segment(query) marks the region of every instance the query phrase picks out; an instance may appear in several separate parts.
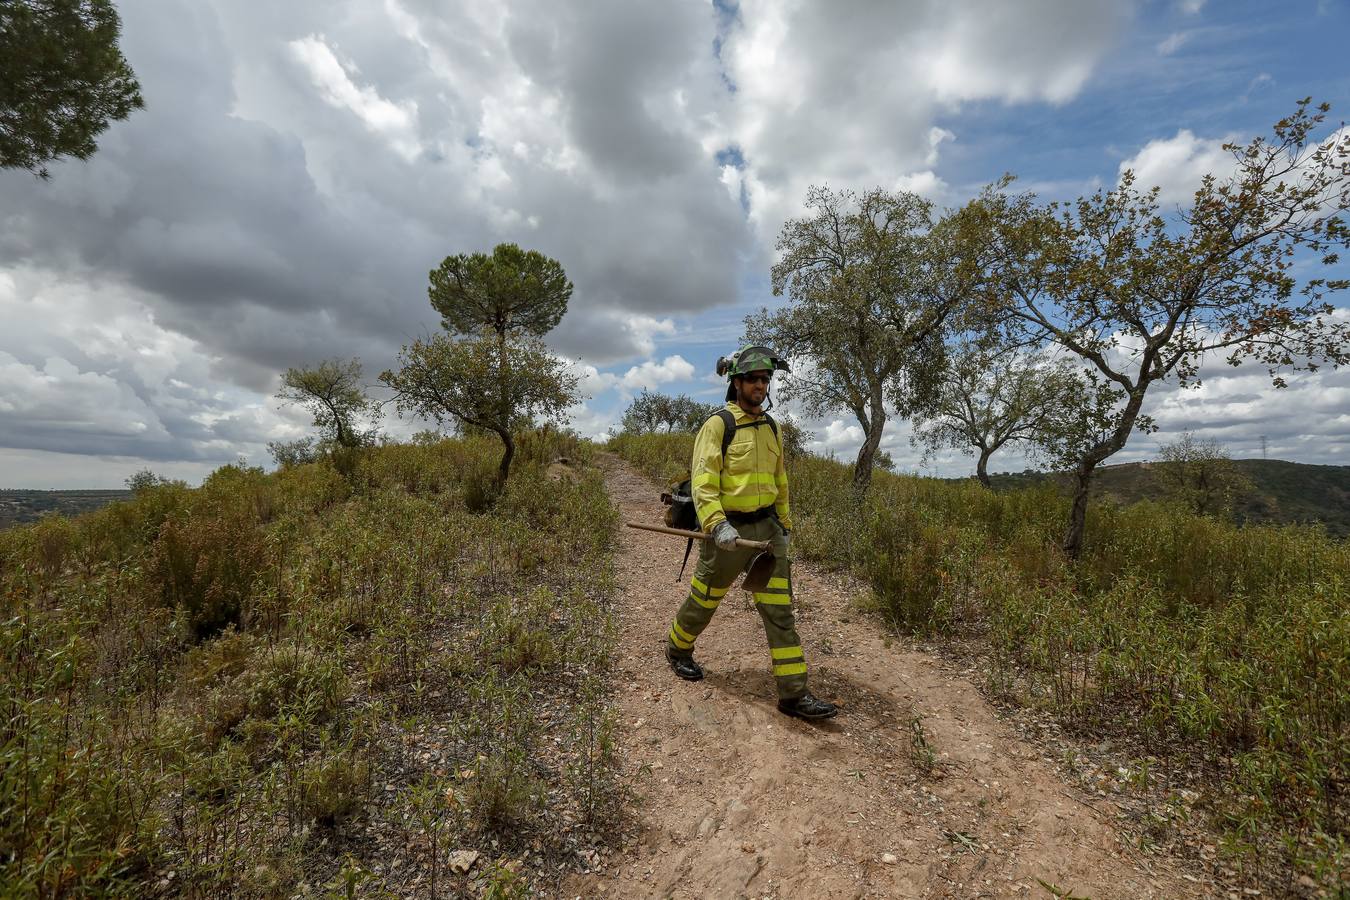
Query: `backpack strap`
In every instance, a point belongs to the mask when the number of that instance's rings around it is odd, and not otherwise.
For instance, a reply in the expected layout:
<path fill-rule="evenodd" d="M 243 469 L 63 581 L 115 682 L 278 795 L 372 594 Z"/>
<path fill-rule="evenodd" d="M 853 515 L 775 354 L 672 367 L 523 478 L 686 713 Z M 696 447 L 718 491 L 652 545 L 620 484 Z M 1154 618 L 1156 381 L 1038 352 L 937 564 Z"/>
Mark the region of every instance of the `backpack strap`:
<path fill-rule="evenodd" d="M 734 437 L 737 427 L 734 416 L 730 411 L 723 407 L 714 414 L 722 420 L 724 427 L 724 431 L 721 443 L 721 451 L 724 462 L 727 451 Z"/>
<path fill-rule="evenodd" d="M 687 564 L 688 559 L 691 553 L 694 538 L 689 538 L 687 541 L 686 550 L 682 562 L 681 568 L 676 580 L 677 583 L 682 582 L 682 576 Z"/>
<path fill-rule="evenodd" d="M 721 449 L 724 460 L 728 449 L 734 437 L 735 432 L 740 429 L 757 427 L 767 422 L 781 446 L 781 437 L 778 424 L 770 414 L 765 412 L 761 419 L 740 425 L 736 424 L 734 416 L 730 410 L 724 408 L 717 410 L 716 415 L 721 418 L 724 424 L 724 431 L 721 444 Z"/>
<path fill-rule="evenodd" d="M 721 451 L 724 463 L 726 454 L 737 430 L 748 427 L 757 427 L 767 420 L 776 438 L 780 440 L 778 425 L 771 415 L 766 412 L 760 420 L 742 425 L 737 425 L 733 413 L 724 407 L 716 411 L 714 415 L 722 420 L 724 428 L 721 443 Z M 693 537 L 687 540 L 686 549 L 679 574 L 676 581 L 680 582 L 693 546 Z"/>

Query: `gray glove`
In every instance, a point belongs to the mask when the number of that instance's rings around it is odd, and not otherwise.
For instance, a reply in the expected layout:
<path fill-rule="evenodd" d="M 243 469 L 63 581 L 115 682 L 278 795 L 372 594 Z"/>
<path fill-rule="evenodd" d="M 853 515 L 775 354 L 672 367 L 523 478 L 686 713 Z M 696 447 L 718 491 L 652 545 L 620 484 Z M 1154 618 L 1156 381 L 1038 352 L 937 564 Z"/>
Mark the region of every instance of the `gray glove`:
<path fill-rule="evenodd" d="M 724 520 L 715 527 L 712 533 L 713 540 L 719 549 L 729 551 L 736 548 L 736 542 L 739 537 L 737 530 L 729 522 Z"/>

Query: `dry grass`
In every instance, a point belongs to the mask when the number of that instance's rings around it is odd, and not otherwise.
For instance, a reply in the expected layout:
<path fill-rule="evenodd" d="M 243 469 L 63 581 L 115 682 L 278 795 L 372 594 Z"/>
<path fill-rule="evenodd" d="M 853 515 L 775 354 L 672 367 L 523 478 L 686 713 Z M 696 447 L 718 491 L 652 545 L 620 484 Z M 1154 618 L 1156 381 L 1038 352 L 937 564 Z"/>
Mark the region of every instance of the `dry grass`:
<path fill-rule="evenodd" d="M 614 637 L 609 605 L 614 517 L 599 476 L 583 467 L 591 449 L 568 435 L 523 435 L 517 470 L 504 492 L 492 489 L 496 445 L 480 439 L 374 448 L 334 465 L 325 461 L 272 474 L 227 465 L 196 490 L 165 484 L 76 520 L 54 518 L 0 535 L 0 583 L 5 599 L 0 672 L 0 791 L 4 804 L 0 877 L 13 894 L 35 896 L 94 893 L 288 896 L 301 881 L 340 892 L 486 891 L 507 897 L 558 878 L 556 865 L 582 840 L 600 840 L 620 801 L 609 746 L 610 715 L 603 685 Z M 467 872 L 450 871 L 448 849 L 478 849 L 483 859 Z M 573 478 L 546 479 L 545 468 L 560 454 L 575 460 Z"/>

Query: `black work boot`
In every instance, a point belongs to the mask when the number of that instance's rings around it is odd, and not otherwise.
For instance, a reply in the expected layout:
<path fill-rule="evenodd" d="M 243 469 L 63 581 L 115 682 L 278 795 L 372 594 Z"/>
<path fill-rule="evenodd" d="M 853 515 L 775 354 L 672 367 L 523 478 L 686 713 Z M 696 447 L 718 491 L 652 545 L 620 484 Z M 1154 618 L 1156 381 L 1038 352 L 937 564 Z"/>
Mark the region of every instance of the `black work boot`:
<path fill-rule="evenodd" d="M 698 681 L 704 679 L 704 673 L 700 665 L 690 656 L 685 657 L 673 655 L 667 647 L 666 657 L 672 669 L 679 678 L 689 681 Z"/>
<path fill-rule="evenodd" d="M 777 702 L 779 711 L 787 715 L 807 720 L 828 719 L 838 714 L 838 707 L 827 701 L 814 697 L 809 691 L 797 698 L 781 699 Z"/>

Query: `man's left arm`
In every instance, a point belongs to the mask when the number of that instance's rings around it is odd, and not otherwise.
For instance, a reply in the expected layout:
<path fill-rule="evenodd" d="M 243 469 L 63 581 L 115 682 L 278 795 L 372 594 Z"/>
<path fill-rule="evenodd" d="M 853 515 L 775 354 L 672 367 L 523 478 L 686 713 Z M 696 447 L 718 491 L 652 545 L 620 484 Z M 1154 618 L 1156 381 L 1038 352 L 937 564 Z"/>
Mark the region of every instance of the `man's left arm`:
<path fill-rule="evenodd" d="M 789 531 L 793 529 L 790 511 L 788 479 L 785 464 L 785 457 L 780 436 L 779 441 L 779 452 L 776 470 L 774 474 L 777 491 L 777 496 L 775 502 L 775 513 L 783 529 Z"/>

